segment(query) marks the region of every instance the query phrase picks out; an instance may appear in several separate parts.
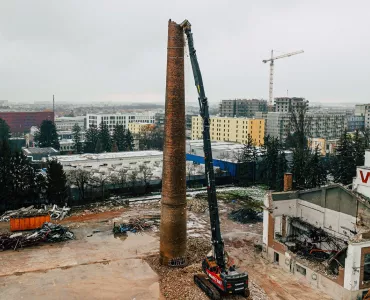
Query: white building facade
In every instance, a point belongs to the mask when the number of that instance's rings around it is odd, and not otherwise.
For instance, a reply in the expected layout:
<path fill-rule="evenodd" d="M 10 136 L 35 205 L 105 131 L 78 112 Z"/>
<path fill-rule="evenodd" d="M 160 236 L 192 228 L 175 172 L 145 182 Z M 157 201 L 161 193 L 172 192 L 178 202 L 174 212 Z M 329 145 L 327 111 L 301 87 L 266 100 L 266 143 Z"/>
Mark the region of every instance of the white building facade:
<path fill-rule="evenodd" d="M 85 129 L 85 116 L 77 116 L 75 117 L 61 117 L 55 118 L 55 123 L 57 131 L 70 131 L 72 130 L 74 125 L 77 124 L 78 124 L 82 131 L 83 130 Z"/>
<path fill-rule="evenodd" d="M 117 125 L 122 125 L 127 129 L 129 123 L 140 123 L 155 124 L 155 113 L 148 113 L 146 114 L 87 114 L 86 119 L 86 130 L 93 126 L 98 127 L 103 122 L 107 124 L 110 131 L 113 132 L 114 127 Z"/>

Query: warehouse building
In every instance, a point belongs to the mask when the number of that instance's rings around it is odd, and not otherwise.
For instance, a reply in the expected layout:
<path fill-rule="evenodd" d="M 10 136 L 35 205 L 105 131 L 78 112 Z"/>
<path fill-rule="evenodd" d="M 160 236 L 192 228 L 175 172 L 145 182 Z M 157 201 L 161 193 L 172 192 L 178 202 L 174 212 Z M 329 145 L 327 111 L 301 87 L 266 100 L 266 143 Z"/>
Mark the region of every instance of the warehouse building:
<path fill-rule="evenodd" d="M 40 126 L 43 120 L 49 120 L 54 121 L 54 112 L 50 111 L 44 111 L 42 112 L 0 112 L 0 118 L 4 120 L 9 125 L 11 133 L 25 133 L 29 132 L 32 126 Z"/>

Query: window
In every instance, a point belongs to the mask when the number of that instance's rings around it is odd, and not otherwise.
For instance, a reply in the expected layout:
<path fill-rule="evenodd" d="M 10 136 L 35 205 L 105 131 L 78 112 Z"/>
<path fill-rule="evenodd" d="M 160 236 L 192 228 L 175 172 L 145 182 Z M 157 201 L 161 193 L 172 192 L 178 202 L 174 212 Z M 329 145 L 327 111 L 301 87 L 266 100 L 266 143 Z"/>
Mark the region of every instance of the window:
<path fill-rule="evenodd" d="M 305 276 L 306 274 L 306 269 L 303 267 L 297 264 L 296 267 L 296 271 L 300 273 Z"/>
<path fill-rule="evenodd" d="M 366 253 L 368 254 L 364 254 L 364 270 L 363 281 L 370 281 L 370 253 Z"/>

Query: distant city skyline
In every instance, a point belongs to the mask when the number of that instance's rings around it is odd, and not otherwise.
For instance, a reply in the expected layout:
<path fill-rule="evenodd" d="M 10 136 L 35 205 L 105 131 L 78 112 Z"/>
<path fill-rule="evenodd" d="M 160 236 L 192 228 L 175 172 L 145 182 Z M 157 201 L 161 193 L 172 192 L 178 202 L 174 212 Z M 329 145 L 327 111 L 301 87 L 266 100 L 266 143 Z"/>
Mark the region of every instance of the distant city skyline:
<path fill-rule="evenodd" d="M 269 66 L 261 61 L 270 57 L 271 48 L 276 55 L 303 49 L 305 53 L 275 62 L 274 97 L 289 96 L 304 97 L 311 102 L 330 103 L 370 103 L 368 84 L 370 76 L 370 62 L 367 56 L 370 51 L 370 41 L 366 38 L 370 20 L 367 15 L 370 7 L 368 1 L 357 0 L 355 6 L 352 2 L 335 0 L 298 2 L 287 1 L 234 1 L 230 3 L 223 1 L 200 1 L 190 0 L 185 4 L 177 5 L 168 0 L 146 1 L 144 10 L 143 3 L 134 1 L 129 4 L 118 0 L 102 1 L 93 0 L 85 1 L 4 1 L 0 6 L 0 83 L 0 99 L 16 102 L 31 103 L 35 101 L 48 101 L 55 93 L 57 102 L 82 103 L 110 102 L 115 103 L 164 103 L 166 65 L 167 23 L 169 18 L 177 22 L 187 19 L 192 23 L 195 43 L 207 95 L 212 106 L 224 99 L 243 98 L 268 99 Z M 185 72 L 185 84 L 186 102 L 196 103 L 197 99 L 189 59 L 186 55 Z"/>

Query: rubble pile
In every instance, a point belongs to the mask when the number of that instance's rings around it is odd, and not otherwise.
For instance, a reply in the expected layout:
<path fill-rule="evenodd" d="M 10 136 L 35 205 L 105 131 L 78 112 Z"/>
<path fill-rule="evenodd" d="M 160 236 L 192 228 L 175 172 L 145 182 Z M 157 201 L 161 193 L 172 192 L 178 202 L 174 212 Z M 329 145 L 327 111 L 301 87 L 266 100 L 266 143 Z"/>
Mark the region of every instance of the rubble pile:
<path fill-rule="evenodd" d="M 173 268 L 162 266 L 159 262 L 159 256 L 155 255 L 145 258 L 150 265 L 157 273 L 160 279 L 160 290 L 165 299 L 207 300 L 209 299 L 203 291 L 195 285 L 193 280 L 194 274 L 203 273 L 201 266 L 202 259 L 208 254 L 211 249 L 211 242 L 207 239 L 190 237 L 187 242 L 187 252 L 186 257 L 188 264 L 185 268 Z M 248 299 L 259 300 L 267 300 L 269 299 L 261 288 L 250 279 L 249 284 L 251 292 L 251 297 Z M 232 296 L 227 299 L 245 299 L 243 296 Z"/>
<path fill-rule="evenodd" d="M 242 209 L 235 210 L 230 213 L 229 213 L 228 217 L 232 220 L 243 224 L 252 223 L 262 222 L 263 220 L 263 216 L 262 212 L 249 208 L 240 208 Z"/>
<path fill-rule="evenodd" d="M 51 218 L 55 220 L 61 220 L 67 215 L 70 210 L 71 209 L 65 206 L 61 207 L 59 207 L 55 204 L 53 205 L 44 205 L 44 207 L 39 209 L 36 208 L 32 205 L 28 207 L 23 207 L 17 210 L 13 210 L 7 211 L 2 215 L 0 217 L 0 222 L 9 222 L 11 217 L 16 217 L 20 218 L 29 217 L 33 217 L 45 215 L 50 214 Z"/>
<path fill-rule="evenodd" d="M 208 210 L 208 201 L 200 198 L 196 198 L 196 197 L 187 200 L 187 206 L 188 210 L 197 213 L 203 213 L 207 210 Z"/>
<path fill-rule="evenodd" d="M 146 219 L 136 218 L 134 219 L 130 219 L 128 223 L 124 223 L 120 224 L 117 227 L 114 223 L 113 232 L 113 233 L 117 234 L 118 233 L 125 233 L 129 232 L 136 233 L 151 229 L 155 226 L 159 226 L 160 221 L 159 218 Z"/>
<path fill-rule="evenodd" d="M 58 242 L 74 239 L 74 234 L 65 227 L 57 224 L 49 223 L 44 223 L 42 227 L 38 229 L 31 233 L 27 233 L 25 234 L 21 233 L 9 234 L 11 233 L 1 234 L 0 237 L 0 251 L 9 250 L 15 250 L 19 248 L 23 248 L 36 245 L 45 242 L 49 243 Z"/>

